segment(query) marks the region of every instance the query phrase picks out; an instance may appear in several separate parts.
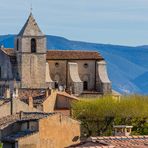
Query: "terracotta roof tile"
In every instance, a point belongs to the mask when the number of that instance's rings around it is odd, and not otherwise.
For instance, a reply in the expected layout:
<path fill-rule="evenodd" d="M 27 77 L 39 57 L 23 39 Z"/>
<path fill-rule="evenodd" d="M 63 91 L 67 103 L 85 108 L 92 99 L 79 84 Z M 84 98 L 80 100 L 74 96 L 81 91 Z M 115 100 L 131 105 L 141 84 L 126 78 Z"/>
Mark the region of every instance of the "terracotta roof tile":
<path fill-rule="evenodd" d="M 98 52 L 94 51 L 86 51 L 70 50 L 48 50 L 47 53 L 47 60 L 63 60 L 65 59 L 78 60 L 82 59 L 83 60 L 87 59 L 88 60 L 92 59 L 97 60 L 103 60 L 103 58 Z"/>
<path fill-rule="evenodd" d="M 101 54 L 95 51 L 90 51 L 80 50 L 82 51 L 74 50 L 48 50 L 47 52 L 46 59 L 49 60 L 66 60 L 64 59 L 68 60 L 66 59 L 77 60 L 93 60 L 91 59 L 98 60 L 104 60 L 102 56 L 100 55 Z M 15 56 L 15 53 L 13 48 L 4 48 L 0 50 L 4 51 L 3 52 L 9 56 Z"/>
<path fill-rule="evenodd" d="M 56 113 L 51 113 L 37 112 L 20 112 L 12 115 L 10 115 L 0 118 L 0 129 L 2 129 L 7 126 L 18 121 L 32 120 L 36 120 L 44 118 L 55 114 Z"/>
<path fill-rule="evenodd" d="M 92 148 L 91 142 L 92 144 L 92 141 L 94 145 L 93 146 L 97 148 L 100 148 L 101 146 L 100 144 L 102 143 L 102 148 L 104 145 L 104 143 L 108 144 L 108 148 L 110 146 L 112 146 L 116 148 L 148 148 L 148 136 L 127 136 L 129 137 L 124 136 L 112 137 L 114 136 L 110 137 L 92 137 L 87 140 L 84 142 L 82 142 L 79 144 L 71 146 L 72 147 L 82 147 L 84 146 L 86 148 Z"/>
<path fill-rule="evenodd" d="M 79 100 L 78 98 L 65 92 L 57 92 L 57 95 L 60 96 L 64 96 L 68 98 L 68 99 Z"/>

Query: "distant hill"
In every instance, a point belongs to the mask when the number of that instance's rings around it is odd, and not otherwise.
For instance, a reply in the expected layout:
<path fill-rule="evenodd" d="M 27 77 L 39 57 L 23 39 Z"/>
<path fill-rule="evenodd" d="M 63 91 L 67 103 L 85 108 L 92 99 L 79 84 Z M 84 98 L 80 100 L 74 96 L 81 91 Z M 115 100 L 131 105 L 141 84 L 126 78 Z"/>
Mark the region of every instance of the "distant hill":
<path fill-rule="evenodd" d="M 135 47 L 124 46 L 114 45 L 103 44 L 91 43 L 77 41 L 73 41 L 60 37 L 47 35 L 47 47 L 50 51 L 50 49 L 73 50 L 94 50 L 100 52 L 102 56 L 106 59 L 107 63 L 107 66 L 110 79 L 112 82 L 113 89 L 123 94 L 131 93 L 135 93 L 148 95 L 148 47 L 147 45 Z M 0 44 L 2 44 L 6 47 L 14 48 L 14 39 L 15 35 L 2 35 L 4 36 L 0 36 Z"/>

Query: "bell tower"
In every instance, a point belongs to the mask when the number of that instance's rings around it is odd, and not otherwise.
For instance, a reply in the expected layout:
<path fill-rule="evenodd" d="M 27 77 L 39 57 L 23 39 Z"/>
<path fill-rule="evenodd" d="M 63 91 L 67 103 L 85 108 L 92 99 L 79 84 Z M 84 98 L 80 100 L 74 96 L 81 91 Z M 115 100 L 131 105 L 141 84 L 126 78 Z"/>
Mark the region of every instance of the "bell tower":
<path fill-rule="evenodd" d="M 18 67 L 18 71 L 21 83 L 20 87 L 22 88 L 33 89 L 44 89 L 46 86 L 45 78 L 46 70 L 46 37 L 41 31 L 32 14 L 31 12 L 29 16 L 29 17 L 20 32 L 17 36 L 15 42 L 15 49 L 17 57 Z"/>

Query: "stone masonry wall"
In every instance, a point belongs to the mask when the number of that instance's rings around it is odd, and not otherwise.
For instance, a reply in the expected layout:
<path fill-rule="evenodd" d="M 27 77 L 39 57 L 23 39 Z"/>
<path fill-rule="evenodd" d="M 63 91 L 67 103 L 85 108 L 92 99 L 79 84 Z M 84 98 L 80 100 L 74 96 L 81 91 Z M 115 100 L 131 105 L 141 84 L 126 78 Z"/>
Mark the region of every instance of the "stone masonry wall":
<path fill-rule="evenodd" d="M 21 87 L 24 88 L 45 88 L 46 86 L 45 80 L 46 68 L 46 54 L 40 54 L 42 55 L 38 54 L 23 54 L 22 57 L 21 70 L 22 68 L 21 75 L 22 73 L 21 78 Z"/>
<path fill-rule="evenodd" d="M 29 107 L 29 105 L 23 102 L 18 99 L 13 99 L 12 103 L 10 102 L 8 102 L 0 106 L 0 111 L 1 115 L 0 113 L 0 118 L 10 115 L 11 115 L 11 111 L 14 115 L 14 113 L 17 113 L 21 111 L 28 112 L 35 112 L 39 111 L 35 108 L 33 108 Z"/>
<path fill-rule="evenodd" d="M 66 64 L 67 63 L 66 60 L 48 60 L 50 72 L 50 76 L 53 81 L 55 81 L 59 80 L 58 83 L 59 81 L 59 85 L 66 85 L 66 71 L 67 73 Z M 56 65 L 57 64 L 59 65 Z"/>
<path fill-rule="evenodd" d="M 13 78 L 12 71 L 11 63 L 10 62 L 10 58 L 1 51 L 1 48 L 0 50 L 0 62 L 1 74 L 1 78 L 0 79 L 3 79 L 8 80 Z"/>
<path fill-rule="evenodd" d="M 73 62 L 76 62 L 78 65 L 78 71 L 80 78 L 82 82 L 87 81 L 88 83 L 88 90 L 93 91 L 91 90 L 95 90 L 95 60 L 78 60 Z M 86 64 L 89 66 L 84 65 Z"/>

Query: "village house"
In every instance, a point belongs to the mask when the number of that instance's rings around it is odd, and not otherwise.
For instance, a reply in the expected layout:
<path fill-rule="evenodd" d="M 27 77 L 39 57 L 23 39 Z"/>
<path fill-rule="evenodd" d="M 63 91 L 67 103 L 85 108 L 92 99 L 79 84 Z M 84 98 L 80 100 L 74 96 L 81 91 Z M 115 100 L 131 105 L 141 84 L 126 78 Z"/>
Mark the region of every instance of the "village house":
<path fill-rule="evenodd" d="M 79 143 L 80 139 L 80 123 L 77 121 L 61 114 L 57 113 L 53 113 L 33 112 L 20 112 L 0 119 L 0 139 L 3 143 L 3 148 L 55 148 L 63 148 L 69 146 L 69 145 Z"/>

